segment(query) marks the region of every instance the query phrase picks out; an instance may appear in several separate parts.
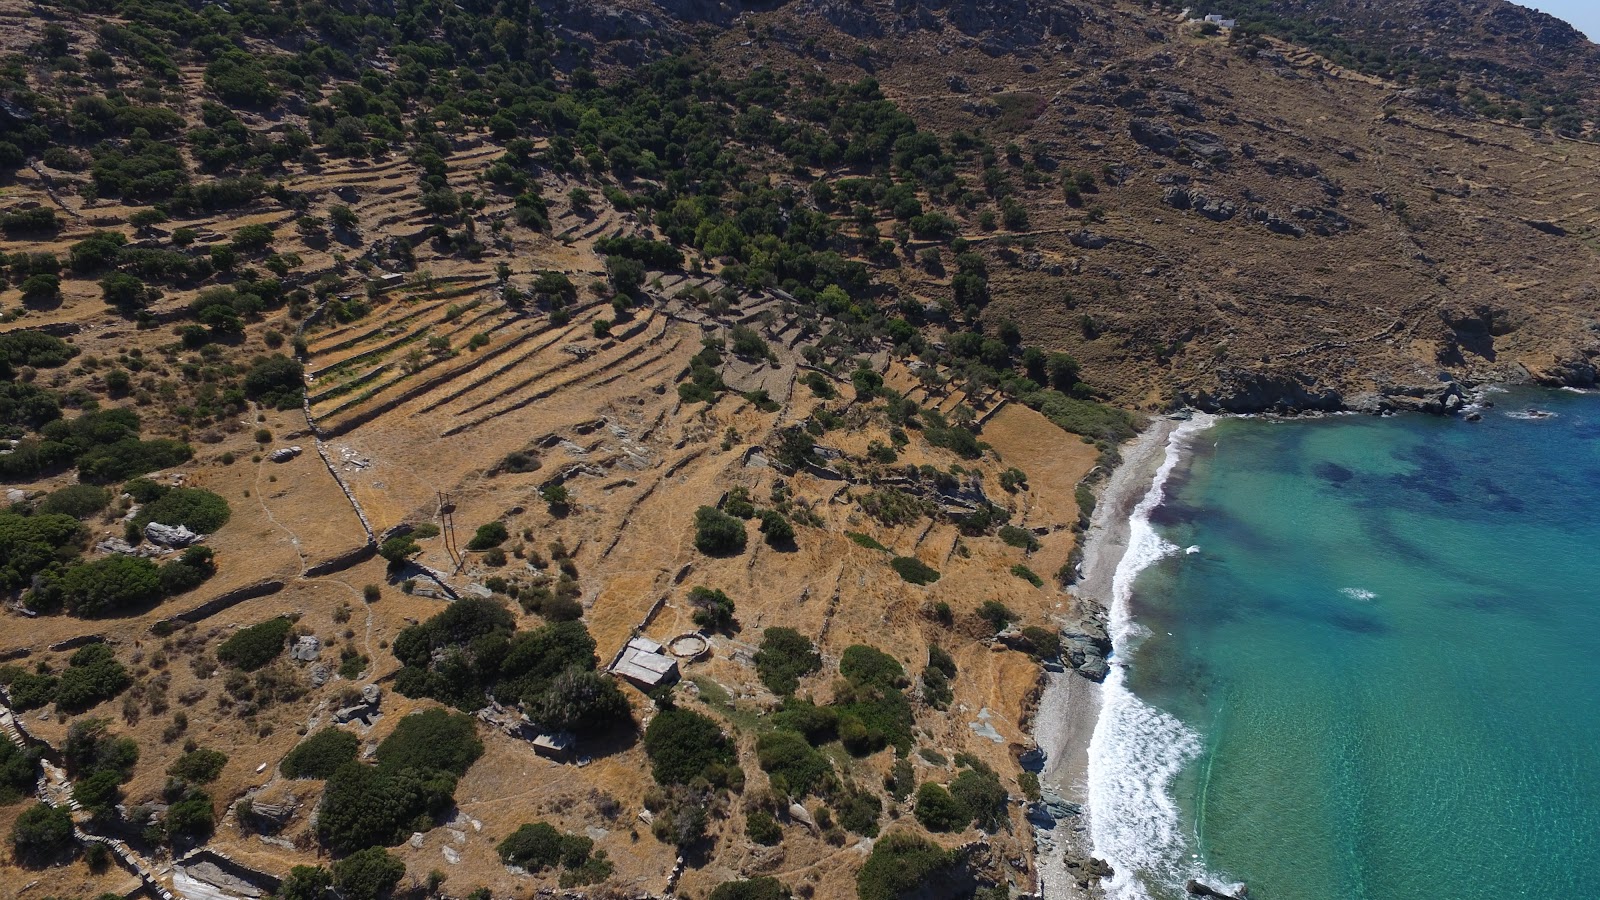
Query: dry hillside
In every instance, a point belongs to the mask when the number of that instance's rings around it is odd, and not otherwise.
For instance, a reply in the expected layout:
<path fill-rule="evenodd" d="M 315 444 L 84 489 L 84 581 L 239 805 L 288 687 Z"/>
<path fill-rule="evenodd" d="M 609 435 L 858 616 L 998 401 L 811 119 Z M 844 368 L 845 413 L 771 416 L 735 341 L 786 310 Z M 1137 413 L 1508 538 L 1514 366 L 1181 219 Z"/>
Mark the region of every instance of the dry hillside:
<path fill-rule="evenodd" d="M 803 897 L 879 897 L 886 835 L 916 835 L 946 891 L 1034 892 L 1029 719 L 1045 667 L 1093 671 L 1097 610 L 1070 592 L 1090 490 L 1140 415 L 1187 406 L 1232 410 L 1448 408 L 1486 380 L 1595 384 L 1600 145 L 1591 139 L 1595 49 L 1541 19 L 1438 3 L 1415 54 L 1503 66 L 1495 78 L 1401 75 L 1353 52 L 1400 39 L 1334 0 L 1315 40 L 1282 26 L 1211 30 L 1164 6 L 1122 2 L 663 4 L 341 4 L 320 8 L 104 3 L 82 9 L 0 0 L 1 344 L 7 439 L 3 635 L 7 737 L 44 756 L 41 800 L 73 816 L 53 855 L 0 854 L 0 894 L 64 900 L 144 890 L 207 897 L 203 847 L 273 879 L 356 856 L 322 819 L 327 777 L 289 777 L 279 766 L 306 738 L 331 727 L 355 736 L 359 772 L 387 771 L 379 746 L 414 712 L 458 708 L 483 746 L 425 812 L 368 841 L 404 865 L 398 890 L 440 895 L 709 896 L 719 885 L 769 875 Z M 578 621 L 596 648 L 564 685 L 608 668 L 634 637 L 704 639 L 669 694 L 622 685 L 626 704 L 561 762 L 536 754 L 519 714 L 546 707 L 472 668 L 506 649 L 474 634 L 404 657 L 437 616 L 503 606 L 502 644 Z M 145 537 L 138 511 L 178 487 L 226 500 L 226 523 L 207 529 L 203 583 L 161 583 L 126 603 L 87 568 L 189 565 Z M 738 772 L 663 781 L 648 726 L 684 709 L 709 717 L 727 738 Z M 534 821 L 592 841 L 590 866 L 508 866 L 499 844 Z M 787 700 L 757 666 L 769 628 L 792 629 L 820 655 Z M 138 747 L 98 803 L 82 804 L 110 764 L 71 750 L 91 720 Z M 772 747 L 803 709 L 833 720 L 791 753 L 828 774 L 807 791 Z M 96 657 L 103 643 L 125 681 L 75 704 L 52 694 Z M 920 786 L 980 783 L 1000 793 L 940 824 Z M 16 536 L 84 497 L 83 484 L 107 490 L 43 550 Z M 281 617 L 291 620 L 254 669 L 231 661 L 228 640 Z M 697 510 L 733 511 L 741 549 L 698 545 Z M 889 654 L 905 677 L 857 677 L 845 657 L 868 646 Z M 212 779 L 180 775 L 199 749 L 227 755 Z M 20 793 L 0 810 L 0 833 L 37 808 Z M 726 593 L 733 621 L 716 621 L 700 587 Z M 377 711 L 345 714 L 375 684 Z M 115 838 L 119 864 L 85 848 Z"/>

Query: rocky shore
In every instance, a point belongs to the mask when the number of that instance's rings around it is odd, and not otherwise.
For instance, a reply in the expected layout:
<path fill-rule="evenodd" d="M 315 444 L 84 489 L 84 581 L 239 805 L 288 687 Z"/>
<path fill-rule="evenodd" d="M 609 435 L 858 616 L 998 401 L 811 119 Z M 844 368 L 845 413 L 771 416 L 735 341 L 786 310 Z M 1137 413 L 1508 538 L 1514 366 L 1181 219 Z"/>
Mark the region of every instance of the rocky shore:
<path fill-rule="evenodd" d="M 1128 546 L 1130 514 L 1149 487 L 1164 458 L 1168 437 L 1179 422 L 1161 417 L 1122 449 L 1122 462 L 1102 485 L 1090 526 L 1084 537 L 1082 576 L 1073 589 L 1073 616 L 1062 621 L 1063 669 L 1047 673 L 1047 682 L 1034 719 L 1034 737 L 1043 759 L 1036 759 L 1043 798 L 1029 809 L 1037 842 L 1036 861 L 1044 900 L 1078 900 L 1101 897 L 1100 879 L 1112 873 L 1104 861 L 1092 857 L 1087 788 L 1088 748 L 1101 707 L 1099 683 L 1105 677 L 1110 643 L 1105 630 L 1106 610 L 1111 601 L 1113 575 Z"/>

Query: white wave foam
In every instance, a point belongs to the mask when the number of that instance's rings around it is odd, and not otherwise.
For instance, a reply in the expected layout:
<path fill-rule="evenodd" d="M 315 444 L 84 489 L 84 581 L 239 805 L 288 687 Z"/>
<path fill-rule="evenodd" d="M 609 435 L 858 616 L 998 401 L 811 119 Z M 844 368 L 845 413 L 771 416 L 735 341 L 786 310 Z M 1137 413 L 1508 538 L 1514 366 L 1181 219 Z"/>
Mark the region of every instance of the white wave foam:
<path fill-rule="evenodd" d="M 1190 555 L 1199 553 L 1201 549 L 1199 545 L 1192 545 L 1184 549 L 1185 554 Z"/>
<path fill-rule="evenodd" d="M 1368 602 L 1376 598 L 1375 592 L 1365 589 L 1354 587 L 1345 587 L 1339 592 L 1352 599 L 1363 602 Z"/>
<path fill-rule="evenodd" d="M 1541 420 L 1559 417 L 1557 413 L 1544 410 L 1534 409 L 1528 409 L 1530 410 L 1514 412 L 1509 412 L 1505 414 L 1508 418 L 1522 420 Z"/>
<path fill-rule="evenodd" d="M 1164 498 L 1165 486 L 1190 437 L 1213 424 L 1215 417 L 1198 415 L 1170 434 L 1163 459 L 1149 490 L 1130 514 L 1128 546 L 1114 573 L 1108 629 L 1113 645 L 1113 664 L 1102 688 L 1102 708 L 1089 747 L 1088 786 L 1091 837 L 1095 853 L 1111 863 L 1116 874 L 1107 885 L 1107 896 L 1115 900 L 1149 900 L 1146 878 L 1180 889 L 1185 879 L 1203 874 L 1186 849 L 1179 811 L 1170 789 L 1173 779 L 1201 752 L 1201 737 L 1175 718 L 1143 702 L 1127 687 L 1125 669 L 1118 663 L 1149 632 L 1133 621 L 1130 608 L 1133 581 L 1145 567 L 1181 549 L 1159 537 L 1148 517 Z"/>

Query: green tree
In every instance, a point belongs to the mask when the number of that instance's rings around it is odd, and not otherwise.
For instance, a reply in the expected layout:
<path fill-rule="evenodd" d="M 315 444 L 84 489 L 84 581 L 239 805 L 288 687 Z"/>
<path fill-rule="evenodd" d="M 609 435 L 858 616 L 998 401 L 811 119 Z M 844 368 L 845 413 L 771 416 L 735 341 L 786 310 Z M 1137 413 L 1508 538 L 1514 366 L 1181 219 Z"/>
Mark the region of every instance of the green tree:
<path fill-rule="evenodd" d="M 811 640 L 792 628 L 772 627 L 764 630 L 761 645 L 754 657 L 758 675 L 765 686 L 780 696 L 793 694 L 798 687 L 800 678 L 821 668 L 821 657 Z"/>
<path fill-rule="evenodd" d="M 934 782 L 925 782 L 918 789 L 915 796 L 915 816 L 918 822 L 930 831 L 939 832 L 961 831 L 972 819 L 969 810 L 944 787 Z"/>
<path fill-rule="evenodd" d="M 730 767 L 736 763 L 736 754 L 733 745 L 716 721 L 691 710 L 673 708 L 658 713 L 646 729 L 644 743 L 655 780 L 661 784 L 686 784 L 705 775 L 714 766 Z"/>
<path fill-rule="evenodd" d="M 284 410 L 299 406 L 304 395 L 304 367 L 299 361 L 280 353 L 255 358 L 244 379 L 243 388 L 246 396 L 268 407 Z"/>
<path fill-rule="evenodd" d="M 23 812 L 14 823 L 11 838 L 18 860 L 28 865 L 42 865 L 62 855 L 73 843 L 73 822 L 67 810 L 40 803 Z"/>
<path fill-rule="evenodd" d="M 747 538 L 744 523 L 710 506 L 702 506 L 695 513 L 696 534 L 695 541 L 697 549 L 708 555 L 729 555 L 743 551 Z"/>
<path fill-rule="evenodd" d="M 713 590 L 700 585 L 689 591 L 688 600 L 695 609 L 693 620 L 699 627 L 714 631 L 725 631 L 730 632 L 736 628 L 734 602 L 721 589 Z"/>

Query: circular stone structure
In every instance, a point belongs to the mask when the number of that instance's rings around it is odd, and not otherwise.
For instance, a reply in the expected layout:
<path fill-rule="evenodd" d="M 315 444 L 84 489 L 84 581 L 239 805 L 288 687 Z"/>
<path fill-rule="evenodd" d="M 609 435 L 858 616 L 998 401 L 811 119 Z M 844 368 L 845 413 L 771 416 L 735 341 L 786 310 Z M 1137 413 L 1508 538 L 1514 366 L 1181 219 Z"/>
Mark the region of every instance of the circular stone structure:
<path fill-rule="evenodd" d="M 688 632 L 672 638 L 667 644 L 668 651 L 676 658 L 691 661 L 701 659 L 710 653 L 710 641 L 704 634 L 697 632 Z"/>

